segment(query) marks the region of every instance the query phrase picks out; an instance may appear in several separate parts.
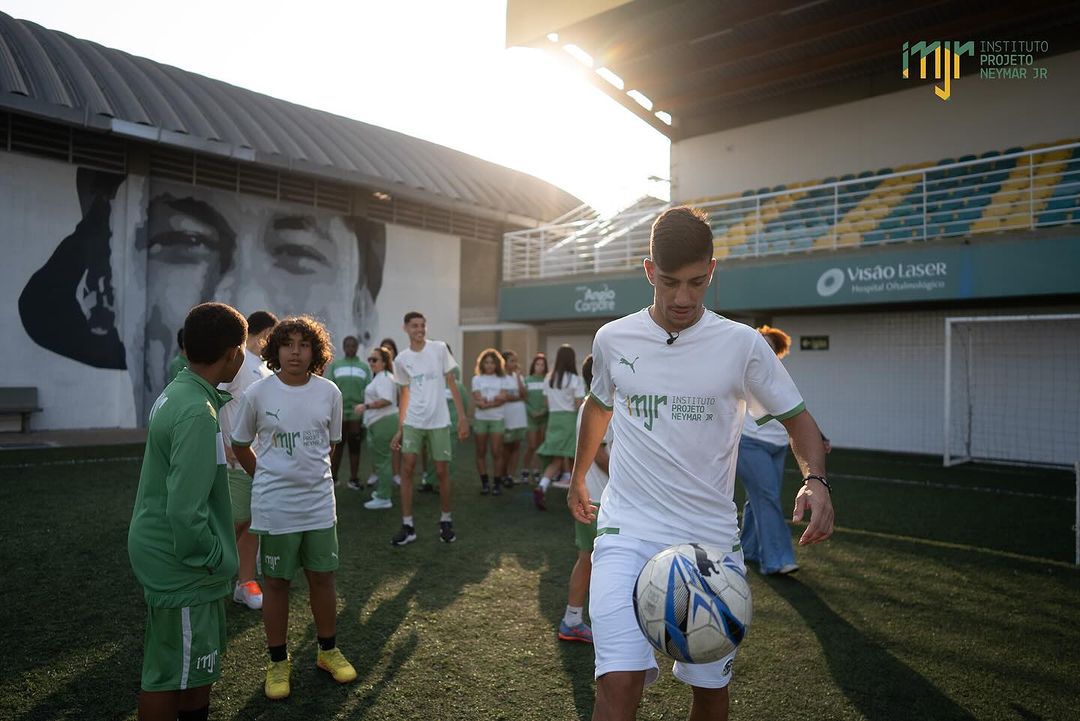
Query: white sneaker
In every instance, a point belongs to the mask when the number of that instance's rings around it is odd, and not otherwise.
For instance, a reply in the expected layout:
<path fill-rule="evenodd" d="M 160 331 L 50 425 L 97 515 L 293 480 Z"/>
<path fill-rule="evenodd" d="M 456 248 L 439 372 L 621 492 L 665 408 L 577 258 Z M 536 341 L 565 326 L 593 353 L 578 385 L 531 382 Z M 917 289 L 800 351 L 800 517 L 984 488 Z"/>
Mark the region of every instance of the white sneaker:
<path fill-rule="evenodd" d="M 393 477 L 393 481 L 396 486 L 400 486 L 401 482 L 400 476 L 396 475 L 394 476 Z"/>
<path fill-rule="evenodd" d="M 233 600 L 237 603 L 242 604 L 253 610 L 261 609 L 263 604 L 263 595 L 259 585 L 255 580 L 242 583 L 237 582 L 234 589 Z"/>
<path fill-rule="evenodd" d="M 783 566 L 772 575 L 788 575 L 798 571 L 799 567 L 796 563 L 791 563 Z"/>
<path fill-rule="evenodd" d="M 377 484 L 378 478 L 377 474 L 371 474 L 367 480 L 367 486 L 373 486 Z"/>
<path fill-rule="evenodd" d="M 372 498 L 364 504 L 364 508 L 372 510 L 383 509 L 388 509 L 393 507 L 392 501 L 389 499 L 380 498 L 377 494 L 373 494 Z"/>

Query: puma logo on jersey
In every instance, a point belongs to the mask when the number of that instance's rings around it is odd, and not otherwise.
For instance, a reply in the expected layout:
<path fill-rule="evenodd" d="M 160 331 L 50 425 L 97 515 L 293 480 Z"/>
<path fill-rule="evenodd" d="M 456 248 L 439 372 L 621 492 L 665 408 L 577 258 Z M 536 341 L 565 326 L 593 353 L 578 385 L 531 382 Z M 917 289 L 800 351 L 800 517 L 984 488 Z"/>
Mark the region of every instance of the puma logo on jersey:
<path fill-rule="evenodd" d="M 213 674 L 219 654 L 219 650 L 214 650 L 209 654 L 197 657 L 195 664 L 195 668 Z"/>
<path fill-rule="evenodd" d="M 278 411 L 271 412 L 270 410 L 265 411 L 266 416 L 274 417 L 274 418 L 280 422 L 280 418 L 278 416 L 279 411 L 280 413 L 280 409 L 278 409 Z"/>
<path fill-rule="evenodd" d="M 627 360 L 626 358 L 620 357 L 620 364 L 628 366 L 636 376 L 636 372 L 635 365 L 639 358 L 640 357 L 635 357 L 633 362 Z"/>

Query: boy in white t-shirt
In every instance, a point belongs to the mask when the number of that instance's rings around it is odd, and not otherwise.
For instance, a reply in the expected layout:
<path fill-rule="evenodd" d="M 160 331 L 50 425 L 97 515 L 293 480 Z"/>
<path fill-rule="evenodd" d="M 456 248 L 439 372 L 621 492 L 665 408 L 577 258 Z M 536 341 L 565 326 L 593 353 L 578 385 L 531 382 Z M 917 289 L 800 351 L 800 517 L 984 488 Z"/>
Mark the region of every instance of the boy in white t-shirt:
<path fill-rule="evenodd" d="M 276 325 L 263 351 L 263 358 L 276 374 L 255 382 L 246 391 L 232 434 L 233 453 L 252 478 L 251 531 L 260 535 L 264 591 L 263 617 L 270 659 L 264 689 L 269 699 L 281 699 L 289 696 L 291 664 L 287 650 L 289 588 L 296 571 L 303 567 L 307 578 L 318 643 L 316 665 L 342 684 L 356 679 L 356 671 L 336 646 L 336 593 L 335 572 L 339 565 L 334 488 L 330 457 L 334 446 L 342 440 L 342 394 L 335 384 L 319 375 L 332 357 L 332 344 L 326 329 L 312 317 L 288 317 Z"/>
<path fill-rule="evenodd" d="M 399 401 L 399 428 L 391 443 L 391 448 L 402 451 L 401 493 L 402 527 L 391 540 L 394 545 L 403 546 L 417 539 L 412 512 L 413 474 L 419 454 L 423 451 L 425 443 L 429 443 L 440 487 L 441 518 L 439 524 L 441 541 L 450 543 L 456 540 L 451 513 L 451 492 L 449 465 L 452 455 L 450 440 L 450 416 L 445 397 L 445 390 L 450 389 L 458 417 L 457 435 L 460 441 L 468 436 L 468 425 L 457 384 L 452 374 L 456 364 L 445 343 L 426 339 L 426 320 L 421 313 L 413 311 L 404 315 L 404 329 L 410 340 L 410 346 L 394 358 L 394 377 L 402 392 Z"/>
<path fill-rule="evenodd" d="M 805 410 L 800 394 L 768 344 L 754 329 L 711 313 L 702 305 L 715 268 L 711 230 L 702 211 L 683 207 L 666 210 L 654 223 L 645 273 L 655 292 L 652 306 L 603 326 L 594 337 L 593 383 L 583 412 L 568 503 L 574 518 L 583 523 L 599 519 L 589 597 L 595 656 L 596 698 L 593 718 L 633 719 L 645 686 L 658 676 L 652 647 L 640 632 L 632 605 L 632 590 L 642 566 L 655 554 L 673 544 L 696 542 L 724 548 L 732 562 L 742 565 L 733 488 L 738 443 L 746 408 L 760 424 L 777 417 L 787 428 L 795 456 L 805 477 L 796 499 L 794 521 L 811 509 L 812 518 L 800 541 L 803 545 L 826 540 L 832 533 L 834 516 L 825 475 L 825 453 L 817 425 Z M 692 718 L 727 719 L 729 685 L 734 654 L 713 663 L 673 665 L 674 676 L 693 687 Z M 615 430 L 609 465 L 610 479 L 597 513 L 584 480 L 610 422 Z"/>

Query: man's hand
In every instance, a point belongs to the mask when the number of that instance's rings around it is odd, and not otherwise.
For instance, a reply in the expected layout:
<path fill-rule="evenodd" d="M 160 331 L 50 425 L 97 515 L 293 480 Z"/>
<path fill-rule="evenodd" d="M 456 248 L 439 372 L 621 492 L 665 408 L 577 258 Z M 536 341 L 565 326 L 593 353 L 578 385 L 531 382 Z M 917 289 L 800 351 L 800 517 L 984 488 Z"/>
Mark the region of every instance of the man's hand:
<path fill-rule="evenodd" d="M 459 441 L 464 441 L 468 436 L 468 423 L 466 419 L 462 417 L 458 417 L 458 427 L 457 432 Z"/>
<path fill-rule="evenodd" d="M 811 514 L 810 522 L 799 540 L 799 545 L 808 545 L 825 540 L 832 535 L 834 528 L 834 512 L 831 501 L 830 492 L 817 479 L 812 479 L 801 487 L 796 496 L 793 517 L 793 521 L 800 522 L 808 509 Z"/>
<path fill-rule="evenodd" d="M 354 406 L 353 412 L 357 415 L 361 415 L 365 412 L 366 408 L 365 404 L 361 403 Z"/>
<path fill-rule="evenodd" d="M 573 517 L 579 522 L 590 525 L 596 518 L 597 506 L 591 502 L 584 480 L 575 476 L 572 480 L 567 496 L 567 504 Z"/>
<path fill-rule="evenodd" d="M 390 443 L 390 447 L 393 451 L 397 451 L 401 450 L 402 431 L 403 430 L 399 429 L 392 438 Z"/>

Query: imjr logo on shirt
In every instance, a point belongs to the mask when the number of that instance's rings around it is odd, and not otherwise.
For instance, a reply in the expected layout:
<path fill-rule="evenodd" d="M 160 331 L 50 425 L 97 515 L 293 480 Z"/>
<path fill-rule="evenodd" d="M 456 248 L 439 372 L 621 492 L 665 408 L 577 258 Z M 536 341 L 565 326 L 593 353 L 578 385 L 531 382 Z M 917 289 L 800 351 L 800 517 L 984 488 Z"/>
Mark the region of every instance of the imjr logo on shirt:
<path fill-rule="evenodd" d="M 630 417 L 644 418 L 644 428 L 652 432 L 654 420 L 659 417 L 659 410 L 661 406 L 666 406 L 668 402 L 668 395 L 643 394 L 626 396 L 627 412 Z"/>

